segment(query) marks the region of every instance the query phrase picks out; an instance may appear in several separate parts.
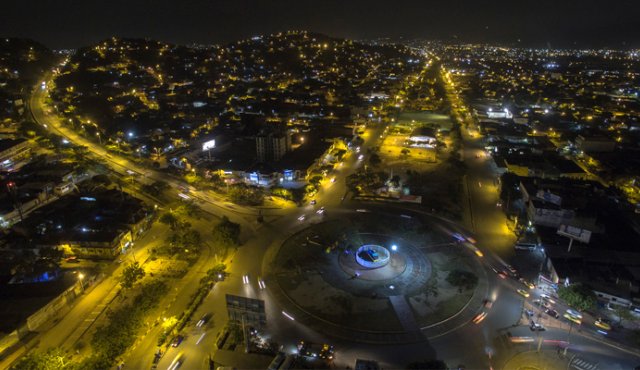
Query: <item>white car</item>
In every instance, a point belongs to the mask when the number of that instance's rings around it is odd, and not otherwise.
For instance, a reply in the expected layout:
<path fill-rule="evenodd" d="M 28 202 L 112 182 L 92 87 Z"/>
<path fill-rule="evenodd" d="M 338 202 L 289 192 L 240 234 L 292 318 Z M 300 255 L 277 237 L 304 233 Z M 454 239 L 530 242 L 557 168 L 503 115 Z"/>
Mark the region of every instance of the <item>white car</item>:
<path fill-rule="evenodd" d="M 299 216 L 298 219 L 300 222 L 304 221 L 306 217 L 306 215 L 302 214 L 304 215 Z"/>

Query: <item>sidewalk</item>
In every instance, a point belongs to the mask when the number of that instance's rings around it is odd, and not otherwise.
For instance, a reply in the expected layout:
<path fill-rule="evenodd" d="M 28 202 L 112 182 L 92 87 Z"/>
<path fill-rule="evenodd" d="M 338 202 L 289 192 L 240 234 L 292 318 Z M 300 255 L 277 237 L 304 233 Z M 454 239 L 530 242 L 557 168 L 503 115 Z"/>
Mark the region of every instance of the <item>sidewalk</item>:
<path fill-rule="evenodd" d="M 515 355 L 508 360 L 506 362 L 502 369 L 506 370 L 517 369 L 523 369 L 532 370 L 536 369 L 545 370 L 563 370 L 567 369 L 568 359 L 563 357 L 557 351 L 549 350 L 543 350 L 539 352 L 533 351 L 522 352 Z"/>

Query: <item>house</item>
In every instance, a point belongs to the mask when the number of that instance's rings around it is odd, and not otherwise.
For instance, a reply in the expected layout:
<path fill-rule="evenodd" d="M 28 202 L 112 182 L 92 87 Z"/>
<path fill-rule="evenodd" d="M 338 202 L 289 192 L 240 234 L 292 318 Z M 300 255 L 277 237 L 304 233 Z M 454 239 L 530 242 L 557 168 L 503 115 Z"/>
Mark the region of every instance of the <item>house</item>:
<path fill-rule="evenodd" d="M 9 170 L 15 168 L 16 164 L 29 157 L 31 151 L 29 143 L 26 139 L 18 138 L 20 139 L 0 139 L 0 169 L 5 170 Z"/>

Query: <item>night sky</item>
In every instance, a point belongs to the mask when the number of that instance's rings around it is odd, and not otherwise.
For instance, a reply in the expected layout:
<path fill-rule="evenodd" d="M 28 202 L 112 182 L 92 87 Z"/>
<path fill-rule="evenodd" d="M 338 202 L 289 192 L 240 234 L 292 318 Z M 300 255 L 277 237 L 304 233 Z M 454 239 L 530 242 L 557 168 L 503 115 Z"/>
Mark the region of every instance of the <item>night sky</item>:
<path fill-rule="evenodd" d="M 319 1 L 297 0 L 186 0 L 178 1 L 156 0 L 3 0 L 0 4 L 0 36 L 33 38 L 52 48 L 72 48 L 90 44 L 111 36 L 146 37 L 180 44 L 197 43 L 207 44 L 228 42 L 254 35 L 294 29 L 319 32 L 338 37 L 363 38 L 391 37 L 420 38 L 467 42 L 487 42 L 508 45 L 566 47 L 595 47 L 606 46 L 616 48 L 640 47 L 640 0 L 614 0 L 604 1 L 582 0 L 510 0 L 481 1 L 461 0 L 433 1 L 383 0 L 331 0 Z"/>

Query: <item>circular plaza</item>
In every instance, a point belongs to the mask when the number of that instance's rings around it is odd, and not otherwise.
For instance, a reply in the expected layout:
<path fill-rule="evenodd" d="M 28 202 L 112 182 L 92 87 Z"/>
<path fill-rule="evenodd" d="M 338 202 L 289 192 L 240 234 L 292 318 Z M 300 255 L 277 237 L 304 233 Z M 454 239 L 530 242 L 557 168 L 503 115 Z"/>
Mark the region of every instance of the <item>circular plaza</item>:
<path fill-rule="evenodd" d="M 474 315 L 486 293 L 486 276 L 475 254 L 452 240 L 451 232 L 441 220 L 425 214 L 409 217 L 388 212 L 353 213 L 346 216 L 333 218 L 310 226 L 291 236 L 269 253 L 264 265 L 264 274 L 271 292 L 285 310 L 295 316 L 297 321 L 331 335 L 368 342 L 388 341 L 411 342 L 423 340 L 430 337 L 438 325 L 464 315 L 465 310 Z M 476 283 L 460 287 L 449 275 L 462 272 L 466 274 L 480 277 Z"/>

